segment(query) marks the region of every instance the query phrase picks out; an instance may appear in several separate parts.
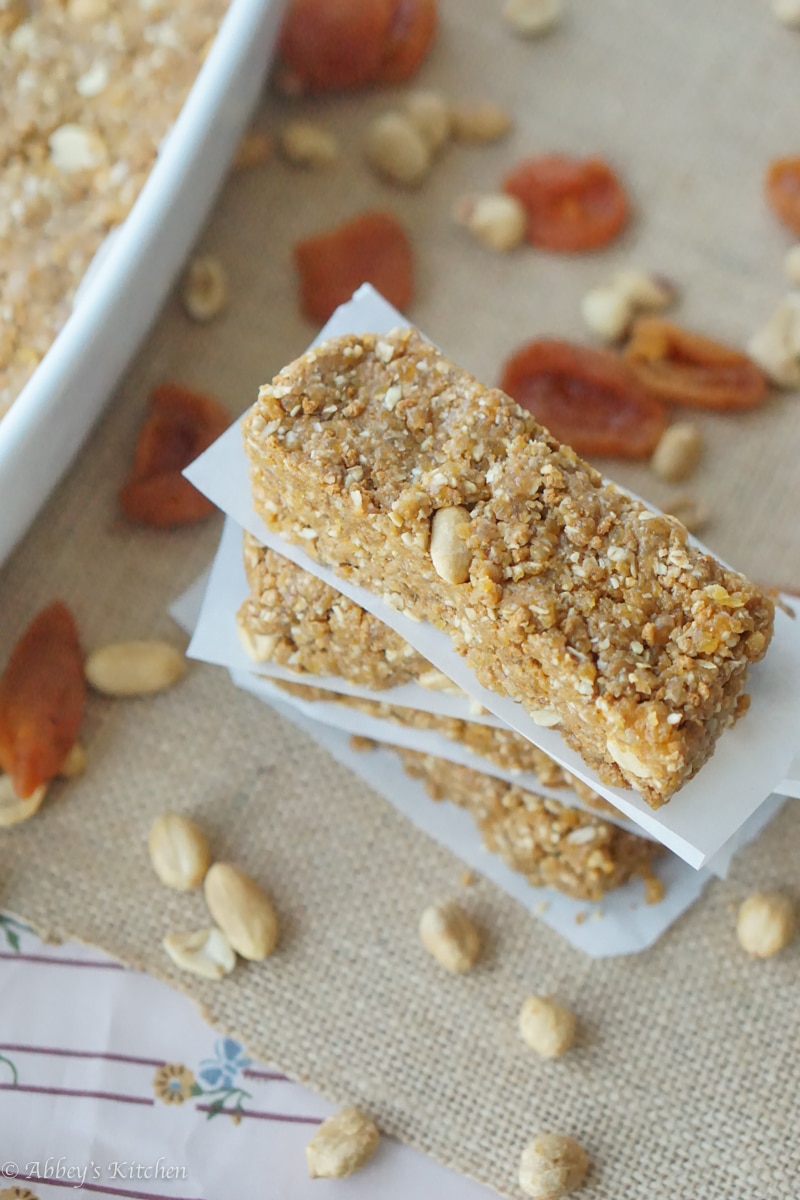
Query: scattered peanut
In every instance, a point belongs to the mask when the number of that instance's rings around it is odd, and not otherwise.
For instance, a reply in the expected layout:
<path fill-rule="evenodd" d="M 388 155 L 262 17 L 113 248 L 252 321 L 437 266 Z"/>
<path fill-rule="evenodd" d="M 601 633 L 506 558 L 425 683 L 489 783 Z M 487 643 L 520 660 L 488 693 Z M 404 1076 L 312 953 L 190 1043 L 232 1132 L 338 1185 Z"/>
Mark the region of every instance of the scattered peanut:
<path fill-rule="evenodd" d="M 10 776 L 0 773 L 0 827 L 6 827 L 26 821 L 37 812 L 47 791 L 47 785 L 42 785 L 33 792 L 31 796 L 25 799 L 18 796 L 15 790 Z"/>
<path fill-rule="evenodd" d="M 800 242 L 791 247 L 787 253 L 784 262 L 784 268 L 787 279 L 795 286 L 800 286 Z"/>
<path fill-rule="evenodd" d="M 743 902 L 739 909 L 737 924 L 737 937 L 742 948 L 754 958 L 764 958 L 771 957 L 787 946 L 794 937 L 796 921 L 794 907 L 788 897 L 779 893 L 754 893 Z"/>
<path fill-rule="evenodd" d="M 451 584 L 461 585 L 468 580 L 472 556 L 466 542 L 471 524 L 471 519 L 468 510 L 460 505 L 437 510 L 433 517 L 431 528 L 430 553 L 434 568 L 440 577 Z"/>
<path fill-rule="evenodd" d="M 574 1015 L 568 1010 L 549 997 L 531 996 L 523 1004 L 519 1017 L 519 1026 L 521 1035 L 526 1044 L 538 1054 L 547 1058 L 559 1057 L 573 1045 L 576 1032 L 576 1021 Z"/>
<path fill-rule="evenodd" d="M 471 969 L 478 957 L 481 946 L 480 934 L 468 914 L 458 905 L 452 902 L 429 907 L 423 913 L 420 921 L 419 932 L 423 945 L 442 967 L 453 973 L 463 973 Z"/>
<path fill-rule="evenodd" d="M 148 847 L 152 866 L 162 883 L 177 890 L 186 891 L 198 887 L 202 882 L 211 863 L 211 854 L 208 842 L 203 832 L 195 822 L 186 816 L 173 812 L 167 812 L 157 817 L 150 829 Z"/>
<path fill-rule="evenodd" d="M 563 0 L 506 0 L 502 13 L 504 19 L 514 33 L 522 37 L 537 37 L 551 30 L 560 20 L 563 14 Z"/>
<path fill-rule="evenodd" d="M 497 251 L 508 251 L 517 247 L 525 240 L 527 221 L 526 211 L 518 199 L 504 193 L 491 193 L 482 195 L 463 196 L 457 202 L 453 211 L 455 221 L 466 228 L 487 248 Z"/>
<path fill-rule="evenodd" d="M 518 1177 L 521 1190 L 533 1200 L 558 1200 L 576 1190 L 586 1177 L 590 1165 L 587 1154 L 575 1140 L 567 1135 L 540 1133 L 525 1148 L 521 1157 Z"/>
<path fill-rule="evenodd" d="M 407 95 L 404 102 L 404 110 L 407 116 L 427 146 L 432 155 L 437 154 L 449 140 L 451 133 L 451 117 L 449 105 L 439 93 L 432 91 L 414 91 Z"/>
<path fill-rule="evenodd" d="M 662 311 L 675 300 L 675 289 L 669 282 L 659 277 L 635 270 L 627 270 L 615 274 L 609 282 L 591 289 L 582 300 L 581 311 L 587 327 L 603 340 L 611 342 L 619 339 L 625 334 L 637 313 Z"/>
<path fill-rule="evenodd" d="M 664 510 L 668 515 L 672 515 L 682 523 L 688 532 L 695 533 L 701 532 L 709 524 L 711 517 L 709 510 L 688 492 L 674 496 Z"/>
<path fill-rule="evenodd" d="M 787 388 L 800 388 L 800 293 L 791 293 L 784 298 L 765 325 L 751 339 L 747 348 L 750 356 L 775 385 Z"/>
<path fill-rule="evenodd" d="M 278 938 L 278 922 L 271 900 L 257 883 L 241 869 L 229 863 L 217 862 L 206 873 L 204 889 L 206 902 L 211 915 L 226 935 L 234 950 L 244 958 L 253 961 L 261 961 L 270 955 L 275 948 Z"/>
<path fill-rule="evenodd" d="M 453 135 L 457 140 L 470 143 L 489 143 L 507 136 L 512 126 L 512 119 L 507 110 L 493 102 L 487 101 L 472 105 L 461 105 L 451 108 L 451 124 Z"/>
<path fill-rule="evenodd" d="M 215 318 L 228 306 L 229 294 L 226 274 L 221 262 L 215 257 L 209 255 L 194 257 L 190 262 L 184 277 L 181 289 L 181 299 L 187 315 L 196 322 L 205 323 Z"/>
<path fill-rule="evenodd" d="M 246 653 L 257 663 L 263 663 L 271 660 L 275 650 L 281 639 L 279 634 L 262 634 L 251 631 L 237 615 L 236 626 L 240 641 Z"/>
<path fill-rule="evenodd" d="M 243 135 L 236 150 L 232 165 L 234 170 L 244 170 L 261 165 L 270 159 L 272 152 L 272 139 L 268 133 L 260 131 L 249 131 Z"/>
<path fill-rule="evenodd" d="M 668 482 L 680 482 L 689 477 L 699 462 L 703 449 L 703 439 L 697 427 L 690 423 L 679 422 L 667 427 L 659 442 L 651 460 L 651 467 L 660 478 Z"/>
<path fill-rule="evenodd" d="M 172 645 L 159 641 L 132 641 L 109 644 L 92 652 L 86 660 L 85 671 L 88 682 L 97 691 L 114 697 L 131 697 L 155 693 L 174 686 L 187 672 L 187 662 L 184 654 Z"/>
<path fill-rule="evenodd" d="M 336 138 L 328 129 L 309 121 L 298 119 L 287 123 L 279 134 L 278 143 L 283 157 L 292 165 L 305 168 L 316 169 L 328 166 L 338 159 L 340 152 L 339 144 Z"/>
<path fill-rule="evenodd" d="M 305 1149 L 310 1178 L 342 1178 L 350 1175 L 364 1166 L 373 1155 L 379 1143 L 379 1131 L 373 1122 L 356 1107 L 347 1107 L 324 1121 Z"/>
<path fill-rule="evenodd" d="M 180 968 L 205 978 L 217 980 L 231 973 L 235 967 L 236 959 L 234 952 L 223 932 L 214 926 L 197 931 L 171 934 L 164 939 L 163 945 L 170 958 Z"/>
<path fill-rule="evenodd" d="M 368 127 L 365 145 L 366 160 L 378 174 L 389 180 L 402 186 L 413 187 L 419 185 L 428 173 L 431 163 L 431 153 L 427 144 L 408 116 L 395 112 L 389 112 L 374 119 Z"/>
<path fill-rule="evenodd" d="M 783 23 L 791 27 L 800 27 L 800 0 L 772 0 L 772 10 L 777 19 Z"/>
<path fill-rule="evenodd" d="M 86 753 L 82 745 L 76 742 L 72 747 L 61 766 L 58 777 L 70 779 L 80 775 L 85 771 L 86 765 Z"/>

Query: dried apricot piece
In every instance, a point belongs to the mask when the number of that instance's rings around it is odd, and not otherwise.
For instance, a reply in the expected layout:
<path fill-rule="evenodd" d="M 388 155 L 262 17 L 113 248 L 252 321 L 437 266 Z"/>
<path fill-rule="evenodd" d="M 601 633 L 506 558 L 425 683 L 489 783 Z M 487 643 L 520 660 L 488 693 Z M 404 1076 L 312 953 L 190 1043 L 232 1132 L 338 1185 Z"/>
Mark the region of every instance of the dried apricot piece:
<path fill-rule="evenodd" d="M 284 20 L 279 42 L 279 57 L 284 71 L 296 89 L 311 92 L 351 89 L 370 84 L 379 78 L 396 5 L 395 0 L 292 0 Z"/>
<path fill-rule="evenodd" d="M 76 624 L 68 607 L 60 600 L 48 606 L 36 616 L 15 647 L 0 681 L 0 765 L 12 780 L 16 794 L 24 800 L 57 775 L 76 739 L 84 711 L 86 691 L 82 654 Z"/>
<path fill-rule="evenodd" d="M 428 53 L 437 29 L 438 15 L 436 0 L 395 0 L 385 43 L 379 75 L 379 81 L 385 83 L 400 83 L 413 76 Z"/>
<path fill-rule="evenodd" d="M 562 155 L 550 155 L 521 161 L 504 180 L 504 190 L 521 201 L 528 214 L 527 237 L 534 245 L 554 251 L 571 253 L 596 249 L 605 246 L 617 236 L 629 219 L 629 202 L 622 184 L 610 167 L 600 158 L 577 159 Z"/>
<path fill-rule="evenodd" d="M 765 183 L 767 199 L 773 211 L 784 224 L 796 234 L 800 234 L 800 156 L 780 158 L 769 164 Z"/>
<path fill-rule="evenodd" d="M 687 406 L 723 410 L 749 409 L 762 401 L 767 392 L 767 378 L 751 359 L 739 351 L 687 330 L 661 318 L 651 317 L 637 320 L 624 352 L 625 358 L 641 383 L 654 395 L 666 401 Z"/>
<path fill-rule="evenodd" d="M 666 413 L 660 402 L 649 394 L 622 360 L 609 352 L 580 346 L 559 339 L 539 339 L 526 344 L 506 361 L 499 386 L 528 411 L 557 438 L 583 455 L 647 458 L 652 454 L 666 426 Z"/>
<path fill-rule="evenodd" d="M 214 505 L 183 477 L 181 471 L 218 438 L 230 424 L 230 417 L 218 402 L 175 383 L 165 383 L 156 388 L 150 398 L 150 412 L 143 425 L 138 439 L 131 473 L 119 493 L 120 504 L 127 517 L 140 523 L 162 528 L 174 527 L 201 519 L 214 511 Z"/>
<path fill-rule="evenodd" d="M 339 305 L 350 299 L 353 292 L 364 282 L 369 282 L 394 306 L 403 311 L 409 305 L 413 292 L 413 259 L 409 239 L 402 225 L 389 213 L 370 210 L 329 231 L 298 242 L 294 248 L 294 256 L 300 279 L 301 309 L 308 318 L 317 323 L 324 323 Z"/>

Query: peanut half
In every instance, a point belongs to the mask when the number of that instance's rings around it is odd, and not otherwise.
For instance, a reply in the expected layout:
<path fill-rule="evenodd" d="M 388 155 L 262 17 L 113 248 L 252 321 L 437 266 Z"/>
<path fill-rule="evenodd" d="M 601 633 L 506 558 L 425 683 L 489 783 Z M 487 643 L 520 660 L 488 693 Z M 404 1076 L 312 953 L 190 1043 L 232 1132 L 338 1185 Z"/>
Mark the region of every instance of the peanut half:
<path fill-rule="evenodd" d="M 478 957 L 481 946 L 480 934 L 469 915 L 458 905 L 452 902 L 428 907 L 422 914 L 419 929 L 420 939 L 427 950 L 444 968 L 453 973 L 463 973 L 471 969 Z"/>
<path fill-rule="evenodd" d="M 374 119 L 368 127 L 365 145 L 366 158 L 371 167 L 384 178 L 401 186 L 417 187 L 428 173 L 431 163 L 431 152 L 428 144 L 410 118 L 403 113 L 389 112 Z"/>
<path fill-rule="evenodd" d="M 703 439 L 697 427 L 689 422 L 678 422 L 667 427 L 657 445 L 651 460 L 651 466 L 656 475 L 668 482 L 680 482 L 689 477 L 697 466 L 703 451 Z"/>
<path fill-rule="evenodd" d="M 211 321 L 226 309 L 229 299 L 229 291 L 226 272 L 220 260 L 210 254 L 192 258 L 184 277 L 181 290 L 181 300 L 187 314 L 194 322 L 203 323 Z"/>
<path fill-rule="evenodd" d="M 236 956 L 225 934 L 218 928 L 211 927 L 196 931 L 169 934 L 163 941 L 164 948 L 171 959 L 181 969 L 208 979 L 217 980 L 231 973 L 236 965 Z"/>
<path fill-rule="evenodd" d="M 563 1134 L 539 1133 L 525 1148 L 521 1157 L 518 1179 L 522 1191 L 533 1200 L 558 1200 L 577 1189 L 585 1178 L 590 1165 L 588 1156 L 581 1146 L 572 1138 Z"/>
<path fill-rule="evenodd" d="M 282 155 L 291 165 L 311 170 L 327 167 L 339 158 L 340 152 L 338 141 L 332 132 L 322 126 L 306 120 L 296 119 L 287 123 L 280 132 L 278 142 Z"/>
<path fill-rule="evenodd" d="M 208 842 L 203 832 L 195 822 L 184 815 L 173 812 L 167 812 L 156 818 L 151 828 L 148 841 L 148 847 L 152 866 L 162 883 L 176 890 L 187 891 L 197 887 L 202 883 L 211 863 L 211 854 Z"/>
<path fill-rule="evenodd" d="M 10 775 L 0 774 L 0 827 L 6 827 L 26 821 L 37 812 L 47 791 L 47 784 L 42 785 L 38 788 L 28 797 L 24 799 L 18 796 L 15 790 Z"/>
<path fill-rule="evenodd" d="M 512 31 L 520 37 L 528 38 L 541 36 L 556 26 L 563 15 L 563 0 L 506 0 L 502 13 L 504 19 Z"/>
<path fill-rule="evenodd" d="M 493 142 L 506 136 L 511 131 L 512 121 L 509 111 L 492 101 L 483 101 L 478 103 L 458 105 L 451 108 L 451 124 L 453 135 L 459 141 L 478 144 Z"/>
<path fill-rule="evenodd" d="M 551 1058 L 560 1056 L 570 1048 L 574 1041 L 576 1030 L 576 1021 L 574 1015 L 567 1009 L 549 997 L 531 996 L 523 1004 L 519 1017 L 520 1034 L 527 1045 L 542 1057 Z"/>
<path fill-rule="evenodd" d="M 380 1136 L 377 1127 L 362 1111 L 355 1107 L 348 1107 L 325 1120 L 305 1149 L 310 1178 L 342 1178 L 348 1176 L 365 1165 L 374 1153 L 378 1145 Z"/>
<path fill-rule="evenodd" d="M 233 949 L 244 958 L 253 961 L 261 961 L 272 953 L 278 941 L 278 921 L 271 901 L 261 887 L 241 869 L 230 863 L 217 862 L 206 873 L 204 889 L 206 902 L 211 915 L 226 935 Z"/>
<path fill-rule="evenodd" d="M 184 654 L 172 645 L 159 641 L 132 641 L 110 644 L 97 649 L 88 656 L 85 666 L 86 677 L 91 686 L 101 693 L 117 697 L 128 697 L 152 694 L 174 686 L 187 672 L 187 662 Z"/>
<path fill-rule="evenodd" d="M 480 242 L 489 249 L 502 252 L 514 249 L 525 240 L 527 225 L 526 211 L 518 199 L 503 193 L 490 193 L 482 195 L 465 195 L 458 200 L 453 210 L 454 220 L 465 228 Z"/>
<path fill-rule="evenodd" d="M 737 924 L 737 937 L 742 948 L 754 958 L 772 957 L 789 944 L 794 936 L 796 921 L 794 906 L 789 898 L 779 893 L 754 893 L 743 902 L 739 910 Z"/>
<path fill-rule="evenodd" d="M 449 140 L 451 133 L 451 118 L 449 106 L 443 97 L 438 92 L 421 90 L 409 93 L 404 100 L 404 112 L 433 155 L 437 154 Z"/>
<path fill-rule="evenodd" d="M 448 583 L 459 585 L 465 583 L 469 578 L 472 553 L 466 543 L 471 523 L 469 511 L 460 505 L 437 510 L 433 517 L 431 528 L 430 555 L 437 574 Z"/>

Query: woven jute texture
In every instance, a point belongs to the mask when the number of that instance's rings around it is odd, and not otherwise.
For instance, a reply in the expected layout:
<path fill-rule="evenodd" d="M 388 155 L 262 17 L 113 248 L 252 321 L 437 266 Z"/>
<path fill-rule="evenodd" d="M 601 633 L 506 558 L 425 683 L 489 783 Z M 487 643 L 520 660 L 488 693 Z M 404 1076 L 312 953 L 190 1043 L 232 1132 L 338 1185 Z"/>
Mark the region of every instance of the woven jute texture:
<path fill-rule="evenodd" d="M 653 950 L 631 959 L 590 962 L 485 881 L 463 889 L 460 865 L 295 729 L 231 686 L 223 672 L 197 665 L 175 691 L 146 701 L 91 700 L 83 737 L 90 763 L 83 779 L 54 787 L 37 819 L 0 835 L 0 905 L 54 938 L 79 938 L 185 989 L 215 1024 L 242 1039 L 252 1052 L 339 1101 L 357 1102 L 374 1113 L 385 1131 L 514 1197 L 519 1150 L 539 1128 L 572 1132 L 594 1161 L 586 1200 L 797 1200 L 800 1174 L 796 1068 L 798 947 L 767 963 L 751 963 L 736 946 L 733 907 L 752 887 L 796 888 L 800 815 L 793 804 Z M 303 349 L 313 332 L 297 315 L 290 243 L 369 206 L 388 206 L 409 223 L 417 252 L 418 296 L 410 316 L 454 357 L 492 382 L 507 351 L 538 332 L 580 335 L 579 300 L 586 287 L 632 261 L 670 274 L 684 290 L 682 320 L 742 342 L 784 291 L 780 264 L 789 239 L 764 207 L 761 178 L 768 158 L 797 150 L 797 35 L 780 26 L 758 0 L 571 0 L 561 29 L 535 45 L 513 41 L 486 0 L 445 0 L 441 40 L 421 79 L 464 101 L 491 95 L 514 111 L 518 129 L 502 146 L 449 150 L 420 192 L 400 194 L 374 180 L 361 164 L 359 142 L 366 117 L 392 103 L 386 94 L 345 98 L 303 108 L 330 121 L 343 140 L 343 162 L 323 175 L 294 174 L 279 162 L 231 181 L 202 240 L 228 267 L 234 293 L 230 310 L 211 328 L 191 327 L 173 299 L 73 471 L 0 577 L 2 657 L 39 606 L 60 595 L 74 607 L 87 648 L 111 639 L 177 634 L 165 607 L 209 561 L 220 524 L 166 535 L 128 528 L 117 519 L 115 501 L 151 385 L 173 377 L 222 397 L 236 416 L 254 399 L 256 386 Z M 461 191 L 490 189 L 518 156 L 557 150 L 608 155 L 631 185 L 638 220 L 622 241 L 606 253 L 571 260 L 534 253 L 493 258 L 451 224 L 450 207 Z M 709 448 L 693 489 L 714 511 L 708 540 L 725 558 L 770 584 L 800 585 L 797 397 L 786 396 L 747 416 L 699 416 Z M 159 946 L 165 933 L 205 922 L 202 898 L 172 894 L 155 882 L 145 853 L 148 824 L 166 807 L 192 812 L 209 831 L 217 857 L 234 859 L 269 887 L 281 916 L 281 947 L 266 964 L 243 966 L 218 986 L 177 975 Z M 471 975 L 451 979 L 426 957 L 415 936 L 420 911 L 432 898 L 458 895 L 485 929 L 486 955 Z M 518 1007 L 531 991 L 556 993 L 580 1018 L 580 1044 L 562 1061 L 536 1062 L 515 1032 Z M 659 503 L 670 495 L 645 469 L 612 467 L 614 475 Z M 275 127 L 290 110 L 267 100 L 259 120 Z"/>

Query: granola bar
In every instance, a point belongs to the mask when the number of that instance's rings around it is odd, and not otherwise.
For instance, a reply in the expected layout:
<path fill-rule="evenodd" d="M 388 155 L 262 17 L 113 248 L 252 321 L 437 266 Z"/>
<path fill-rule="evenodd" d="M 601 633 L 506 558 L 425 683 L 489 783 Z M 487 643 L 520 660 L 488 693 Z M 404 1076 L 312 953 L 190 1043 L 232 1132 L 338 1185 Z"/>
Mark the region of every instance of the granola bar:
<path fill-rule="evenodd" d="M 599 811 L 615 813 L 613 806 L 522 736 L 507 728 L 498 728 L 379 701 L 344 695 L 326 689 L 275 679 L 275 686 L 307 702 L 335 702 L 353 708 L 370 716 L 412 728 L 437 732 L 511 773 L 529 772 L 535 775 L 541 785 L 553 788 L 569 787 L 582 801 Z"/>
<path fill-rule="evenodd" d="M 743 693 L 748 665 L 762 658 L 771 637 L 774 605 L 760 589 L 689 544 L 685 529 L 676 519 L 654 514 L 609 483 L 501 392 L 485 388 L 410 329 L 389 335 L 342 336 L 313 349 L 265 386 L 243 424 L 255 505 L 268 525 L 353 582 L 371 589 L 400 611 L 445 629 L 482 684 L 522 702 L 535 721 L 558 726 L 565 739 L 607 783 L 636 789 L 653 808 L 663 803 L 711 757 L 717 738 L 747 706 Z"/>
<path fill-rule="evenodd" d="M 652 874 L 652 863 L 664 853 L 663 847 L 602 820 L 602 818 L 540 796 L 474 770 L 411 750 L 397 749 L 407 773 L 422 779 L 433 800 L 445 799 L 467 810 L 473 816 L 487 849 L 500 855 L 508 866 L 524 875 L 533 886 L 551 886 L 578 899 L 597 900 L 638 875 L 648 882 L 649 899 L 657 899 L 662 893 Z"/>

